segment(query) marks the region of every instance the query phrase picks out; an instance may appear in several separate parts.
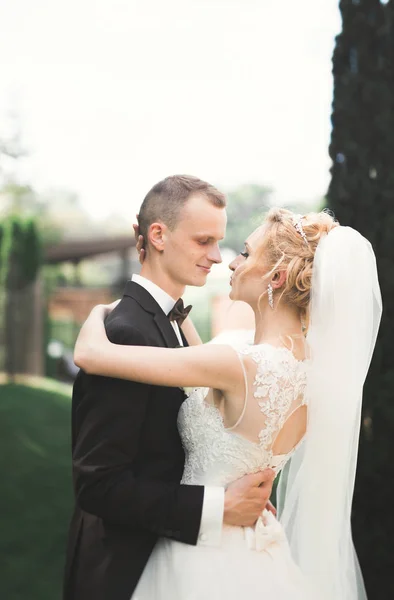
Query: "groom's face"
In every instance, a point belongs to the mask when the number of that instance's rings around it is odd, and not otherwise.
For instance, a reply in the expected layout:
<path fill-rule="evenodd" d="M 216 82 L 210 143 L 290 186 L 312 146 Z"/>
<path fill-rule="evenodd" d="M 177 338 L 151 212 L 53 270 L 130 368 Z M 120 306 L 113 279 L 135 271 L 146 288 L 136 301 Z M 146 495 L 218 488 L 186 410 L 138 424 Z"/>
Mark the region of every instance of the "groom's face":
<path fill-rule="evenodd" d="M 218 242 L 224 238 L 227 218 L 225 209 L 214 206 L 205 196 L 197 193 L 191 196 L 182 208 L 177 225 L 172 231 L 167 229 L 165 233 L 165 244 L 162 256 L 162 267 L 173 281 L 182 285 L 203 286 L 206 282 L 207 277 L 213 264 L 222 262 Z"/>

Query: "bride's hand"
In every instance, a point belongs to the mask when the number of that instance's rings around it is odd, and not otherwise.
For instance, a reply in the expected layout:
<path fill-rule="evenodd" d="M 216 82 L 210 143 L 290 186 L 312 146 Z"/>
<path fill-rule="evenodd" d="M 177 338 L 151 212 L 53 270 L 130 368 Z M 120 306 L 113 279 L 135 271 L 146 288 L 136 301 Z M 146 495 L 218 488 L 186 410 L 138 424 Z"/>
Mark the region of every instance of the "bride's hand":
<path fill-rule="evenodd" d="M 270 500 L 268 500 L 268 501 L 265 508 L 269 511 L 276 517 L 277 513 L 277 511 L 276 509 Z"/>
<path fill-rule="evenodd" d="M 118 300 L 110 304 L 106 305 L 101 304 L 94 307 L 80 330 L 74 349 L 74 362 L 78 367 L 83 368 L 84 362 L 84 357 L 95 352 L 100 352 L 109 342 L 105 332 L 104 321 L 106 317 L 120 301 Z"/>
<path fill-rule="evenodd" d="M 121 299 L 118 299 L 111 303 L 106 305 L 96 305 L 103 307 L 104 315 L 104 320 L 112 310 L 119 304 L 120 300 Z"/>
<path fill-rule="evenodd" d="M 133 224 L 133 226 L 135 237 L 136 245 L 136 249 L 138 253 L 139 259 L 140 264 L 143 264 L 146 254 L 146 252 L 144 246 L 144 237 L 140 234 L 139 221 L 139 214 L 136 215 L 137 224 Z"/>

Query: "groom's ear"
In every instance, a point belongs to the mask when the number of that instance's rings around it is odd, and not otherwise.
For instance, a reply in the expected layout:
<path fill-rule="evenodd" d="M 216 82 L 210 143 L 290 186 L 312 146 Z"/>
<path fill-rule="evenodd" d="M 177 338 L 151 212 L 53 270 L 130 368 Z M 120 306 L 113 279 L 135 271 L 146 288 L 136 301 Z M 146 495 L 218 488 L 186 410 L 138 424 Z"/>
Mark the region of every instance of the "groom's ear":
<path fill-rule="evenodd" d="M 167 228 L 165 224 L 158 222 L 154 222 L 156 223 L 151 224 L 148 230 L 148 241 L 158 252 L 162 252 L 164 250 L 165 240 L 165 235 Z"/>

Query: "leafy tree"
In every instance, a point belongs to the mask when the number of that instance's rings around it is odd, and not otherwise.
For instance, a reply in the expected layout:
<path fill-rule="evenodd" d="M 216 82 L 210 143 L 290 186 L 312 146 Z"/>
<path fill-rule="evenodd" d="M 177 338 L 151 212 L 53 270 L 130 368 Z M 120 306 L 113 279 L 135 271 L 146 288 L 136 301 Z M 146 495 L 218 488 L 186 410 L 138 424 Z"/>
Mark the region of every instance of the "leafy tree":
<path fill-rule="evenodd" d="M 242 250 L 244 242 L 250 234 L 261 222 L 265 213 L 269 208 L 269 199 L 271 192 L 269 188 L 256 184 L 243 185 L 228 193 L 228 205 L 227 209 L 228 219 L 225 242 L 224 240 L 224 245 L 238 252 Z"/>
<path fill-rule="evenodd" d="M 44 242 L 48 244 L 58 242 L 62 236 L 62 230 L 59 223 L 55 223 L 48 217 L 51 204 L 49 199 L 41 197 L 30 184 L 20 181 L 18 174 L 18 165 L 20 160 L 28 155 L 22 143 L 22 138 L 17 115 L 11 113 L 12 127 L 12 133 L 8 138 L 0 137 L 0 198 L 2 206 L 2 213 L 7 216 L 18 215 L 23 218 L 30 217 L 35 217 Z"/>
<path fill-rule="evenodd" d="M 361 431 L 359 460 L 353 509 L 353 528 L 355 541 L 370 598 L 394 598 L 394 586 L 392 577 L 394 522 L 387 514 L 387 508 L 394 504 L 394 482 L 389 475 L 394 451 L 394 410 L 392 402 L 394 395 L 394 372 L 392 360 L 394 339 L 394 218 L 392 207 L 394 187 L 394 0 L 384 3 L 377 0 L 343 0 L 339 3 L 344 27 L 337 39 L 333 58 L 334 94 L 332 121 L 333 126 L 330 153 L 333 162 L 332 177 L 328 192 L 329 204 L 341 223 L 355 227 L 370 240 L 376 253 L 384 305 L 384 312 L 378 341 L 369 375 L 364 390 L 363 426 Z"/>

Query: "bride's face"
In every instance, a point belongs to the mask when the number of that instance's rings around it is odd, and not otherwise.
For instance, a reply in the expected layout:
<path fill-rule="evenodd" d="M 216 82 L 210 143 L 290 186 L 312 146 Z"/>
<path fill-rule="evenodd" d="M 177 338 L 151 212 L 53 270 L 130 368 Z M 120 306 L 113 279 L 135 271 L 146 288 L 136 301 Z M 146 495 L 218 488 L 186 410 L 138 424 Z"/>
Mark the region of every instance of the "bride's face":
<path fill-rule="evenodd" d="M 246 302 L 253 307 L 257 306 L 257 303 L 261 295 L 267 289 L 267 283 L 263 280 L 264 272 L 263 267 L 255 263 L 256 259 L 255 252 L 262 242 L 262 238 L 264 235 L 264 225 L 254 231 L 246 240 L 244 250 L 230 263 L 229 267 L 232 272 L 230 280 L 231 290 L 229 296 L 234 301 L 238 300 Z"/>

